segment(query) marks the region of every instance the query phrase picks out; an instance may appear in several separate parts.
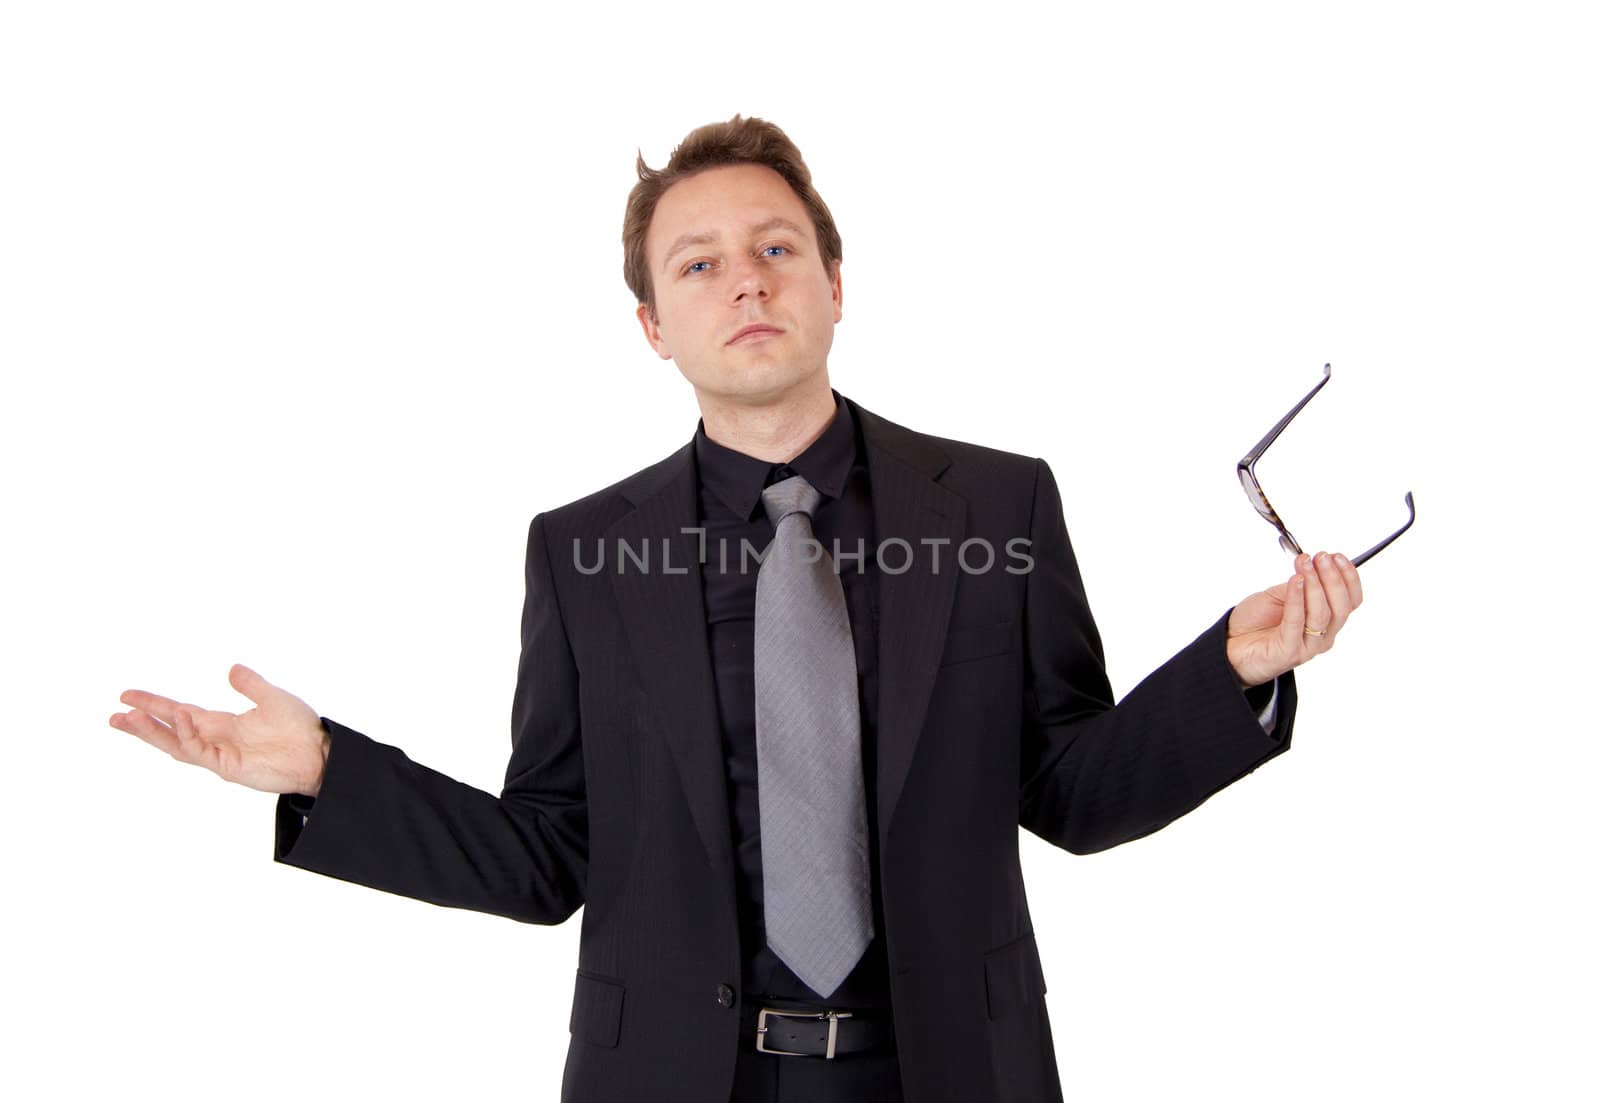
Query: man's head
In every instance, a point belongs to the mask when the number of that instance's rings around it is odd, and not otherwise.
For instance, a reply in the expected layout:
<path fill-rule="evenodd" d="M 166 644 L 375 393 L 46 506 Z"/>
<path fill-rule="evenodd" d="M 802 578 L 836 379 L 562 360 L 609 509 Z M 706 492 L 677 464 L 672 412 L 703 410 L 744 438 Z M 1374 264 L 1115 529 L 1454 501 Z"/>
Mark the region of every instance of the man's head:
<path fill-rule="evenodd" d="M 683 140 L 662 170 L 650 170 L 639 156 L 639 182 L 630 193 L 624 227 L 625 277 L 639 304 L 636 312 L 647 339 L 663 359 L 672 359 L 697 390 L 733 399 L 778 396 L 815 377 L 824 380 L 834 324 L 842 317 L 841 244 L 829 210 L 816 192 L 798 150 L 778 128 L 762 119 L 734 117 L 731 121 L 699 127 Z M 743 328 L 760 323 L 782 331 L 734 339 Z"/>

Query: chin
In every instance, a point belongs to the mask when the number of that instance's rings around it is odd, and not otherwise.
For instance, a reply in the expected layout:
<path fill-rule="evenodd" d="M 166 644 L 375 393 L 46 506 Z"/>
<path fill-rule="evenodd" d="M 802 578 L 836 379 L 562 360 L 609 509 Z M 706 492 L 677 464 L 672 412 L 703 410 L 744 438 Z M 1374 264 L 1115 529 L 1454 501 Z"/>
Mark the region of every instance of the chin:
<path fill-rule="evenodd" d="M 696 389 L 727 397 L 756 398 L 780 395 L 804 383 L 816 374 L 816 370 L 799 367 L 787 362 L 758 359 L 741 364 L 723 365 L 712 371 L 683 372 Z"/>

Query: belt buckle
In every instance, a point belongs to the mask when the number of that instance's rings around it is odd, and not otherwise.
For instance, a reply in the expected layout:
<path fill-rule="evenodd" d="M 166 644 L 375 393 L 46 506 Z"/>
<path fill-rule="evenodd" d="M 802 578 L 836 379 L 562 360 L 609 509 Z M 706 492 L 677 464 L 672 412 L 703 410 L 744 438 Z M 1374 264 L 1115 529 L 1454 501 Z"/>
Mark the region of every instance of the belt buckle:
<path fill-rule="evenodd" d="M 826 1059 L 834 1059 L 837 1034 L 837 1024 L 839 1019 L 852 1017 L 852 1013 L 830 1009 L 818 1012 L 795 1011 L 763 1007 L 759 1011 L 756 1032 L 756 1048 L 758 1052 L 780 1055 L 819 1056 L 798 1051 L 788 1051 L 766 1047 L 767 1018 L 771 1015 L 789 1018 L 828 1020 L 827 1052 L 823 1055 Z"/>

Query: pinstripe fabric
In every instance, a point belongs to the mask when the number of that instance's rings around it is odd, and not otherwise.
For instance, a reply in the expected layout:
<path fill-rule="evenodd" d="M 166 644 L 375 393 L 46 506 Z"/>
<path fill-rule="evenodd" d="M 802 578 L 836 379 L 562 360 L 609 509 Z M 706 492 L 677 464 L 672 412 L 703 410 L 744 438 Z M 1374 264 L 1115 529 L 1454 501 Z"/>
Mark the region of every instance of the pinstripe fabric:
<path fill-rule="evenodd" d="M 870 868 L 854 648 L 842 584 L 825 549 L 814 540 L 810 521 L 821 494 L 798 474 L 764 489 L 761 501 L 776 531 L 757 575 L 754 646 L 755 710 L 766 932 L 771 948 L 809 988 L 826 998 L 846 979 L 873 937 Z"/>

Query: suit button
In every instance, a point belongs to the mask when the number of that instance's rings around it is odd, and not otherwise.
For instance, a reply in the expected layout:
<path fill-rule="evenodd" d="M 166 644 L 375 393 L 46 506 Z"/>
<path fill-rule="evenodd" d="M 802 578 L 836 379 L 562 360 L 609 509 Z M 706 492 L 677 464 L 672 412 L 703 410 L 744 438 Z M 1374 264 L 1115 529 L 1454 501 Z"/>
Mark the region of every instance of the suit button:
<path fill-rule="evenodd" d="M 735 1000 L 735 993 L 733 988 L 726 984 L 719 984 L 716 990 L 717 1000 L 720 1006 L 727 1008 L 734 1006 Z"/>

